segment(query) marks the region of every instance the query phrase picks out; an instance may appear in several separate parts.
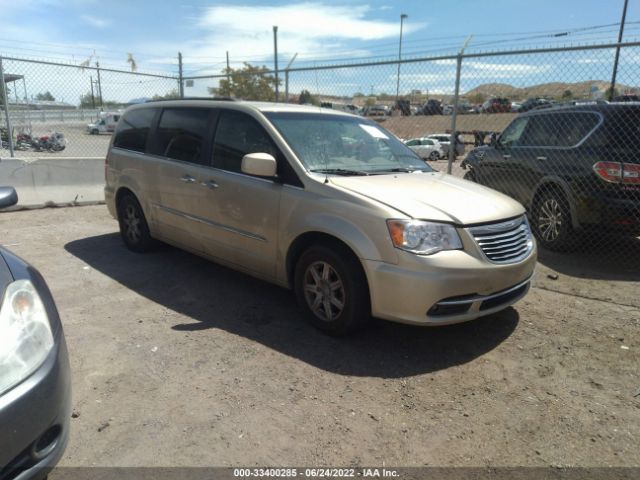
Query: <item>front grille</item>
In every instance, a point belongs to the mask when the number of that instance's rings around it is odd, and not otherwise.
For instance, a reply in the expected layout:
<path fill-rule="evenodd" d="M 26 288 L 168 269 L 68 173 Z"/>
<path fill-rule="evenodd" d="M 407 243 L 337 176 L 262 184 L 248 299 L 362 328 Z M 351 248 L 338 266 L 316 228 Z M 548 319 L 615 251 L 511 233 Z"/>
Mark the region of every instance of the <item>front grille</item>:
<path fill-rule="evenodd" d="M 516 219 L 498 223 L 467 228 L 468 230 L 484 254 L 491 262 L 501 264 L 515 263 L 527 257 L 533 248 L 533 238 L 526 217 L 523 216 Z"/>

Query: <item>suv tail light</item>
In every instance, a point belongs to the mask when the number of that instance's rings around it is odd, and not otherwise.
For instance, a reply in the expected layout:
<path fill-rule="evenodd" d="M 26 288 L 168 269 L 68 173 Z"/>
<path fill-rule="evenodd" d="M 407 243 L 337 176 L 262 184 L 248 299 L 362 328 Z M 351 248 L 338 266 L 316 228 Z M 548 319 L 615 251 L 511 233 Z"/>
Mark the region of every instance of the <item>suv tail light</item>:
<path fill-rule="evenodd" d="M 619 162 L 608 162 L 598 162 L 593 165 L 593 169 L 600 178 L 611 183 L 618 183 L 640 185 L 640 165 L 638 164 L 623 163 Z"/>

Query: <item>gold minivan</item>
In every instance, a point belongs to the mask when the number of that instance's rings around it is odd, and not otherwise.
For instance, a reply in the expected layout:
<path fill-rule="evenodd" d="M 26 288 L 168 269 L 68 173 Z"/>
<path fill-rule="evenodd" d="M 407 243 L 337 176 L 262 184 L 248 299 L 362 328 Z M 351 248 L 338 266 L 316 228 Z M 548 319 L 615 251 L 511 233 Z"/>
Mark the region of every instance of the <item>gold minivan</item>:
<path fill-rule="evenodd" d="M 392 134 L 366 118 L 317 107 L 211 99 L 151 102 L 128 108 L 118 123 L 107 155 L 105 196 L 110 213 L 118 220 L 123 241 L 129 249 L 140 252 L 150 249 L 157 239 L 257 277 L 293 290 L 312 324 L 335 335 L 347 333 L 364 324 L 371 317 L 419 325 L 443 325 L 470 320 L 502 310 L 527 294 L 536 261 L 536 248 L 523 207 L 511 198 L 485 187 L 434 170 Z"/>

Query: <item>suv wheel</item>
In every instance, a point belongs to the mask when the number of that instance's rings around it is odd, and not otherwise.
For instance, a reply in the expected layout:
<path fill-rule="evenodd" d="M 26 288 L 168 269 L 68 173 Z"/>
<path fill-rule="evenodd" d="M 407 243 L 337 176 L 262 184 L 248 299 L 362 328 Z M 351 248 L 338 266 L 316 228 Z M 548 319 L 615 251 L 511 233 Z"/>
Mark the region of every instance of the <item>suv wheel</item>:
<path fill-rule="evenodd" d="M 141 207 L 134 195 L 130 194 L 125 194 L 118 203 L 118 220 L 120 229 L 120 233 L 126 246 L 131 250 L 139 253 L 148 251 L 154 246 L 154 241 L 150 234 L 147 222 Z"/>
<path fill-rule="evenodd" d="M 440 156 L 438 152 L 436 151 L 432 151 L 429 156 L 429 160 L 435 161 L 439 160 Z"/>
<path fill-rule="evenodd" d="M 370 303 L 366 279 L 360 263 L 351 253 L 340 247 L 317 245 L 310 248 L 302 254 L 296 265 L 294 281 L 297 299 L 312 324 L 324 332 L 337 336 L 348 334 L 365 324 L 370 317 Z"/>
<path fill-rule="evenodd" d="M 538 198 L 534 205 L 532 223 L 534 233 L 540 244 L 547 249 L 559 251 L 564 250 L 572 246 L 575 241 L 575 233 L 571 225 L 571 218 L 570 209 L 567 201 L 563 194 L 555 191 L 547 191 Z"/>

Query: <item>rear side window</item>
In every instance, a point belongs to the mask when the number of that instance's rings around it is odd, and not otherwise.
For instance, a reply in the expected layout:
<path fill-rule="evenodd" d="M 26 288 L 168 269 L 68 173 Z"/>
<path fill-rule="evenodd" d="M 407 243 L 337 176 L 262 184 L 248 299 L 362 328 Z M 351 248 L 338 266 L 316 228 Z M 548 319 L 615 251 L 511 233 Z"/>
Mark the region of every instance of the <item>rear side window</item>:
<path fill-rule="evenodd" d="M 278 154 L 275 146 L 268 135 L 259 123 L 251 117 L 241 112 L 227 110 L 221 112 L 216 131 L 213 159 L 213 166 L 225 170 L 233 172 L 241 172 L 241 164 L 243 156 L 249 153 L 268 153 L 277 158 Z"/>
<path fill-rule="evenodd" d="M 604 147 L 612 152 L 631 153 L 640 156 L 640 108 L 629 108 L 627 109 L 619 109 L 606 116 L 604 126 L 598 129 L 590 139 L 590 145 L 600 147 Z"/>
<path fill-rule="evenodd" d="M 145 152 L 147 140 L 152 121 L 156 113 L 157 109 L 149 108 L 143 108 L 130 111 L 125 114 L 118 123 L 114 140 L 114 147 L 117 147 L 138 152 Z"/>
<path fill-rule="evenodd" d="M 527 146 L 552 147 L 572 147 L 578 144 L 595 128 L 599 121 L 599 115 L 587 112 L 565 112 L 543 115 L 537 115 L 532 117 L 523 139 L 522 145 Z"/>
<path fill-rule="evenodd" d="M 199 164 L 207 163 L 203 151 L 208 130 L 211 110 L 203 108 L 168 108 L 163 110 L 156 134 L 157 148 L 161 155 L 168 158 Z"/>

